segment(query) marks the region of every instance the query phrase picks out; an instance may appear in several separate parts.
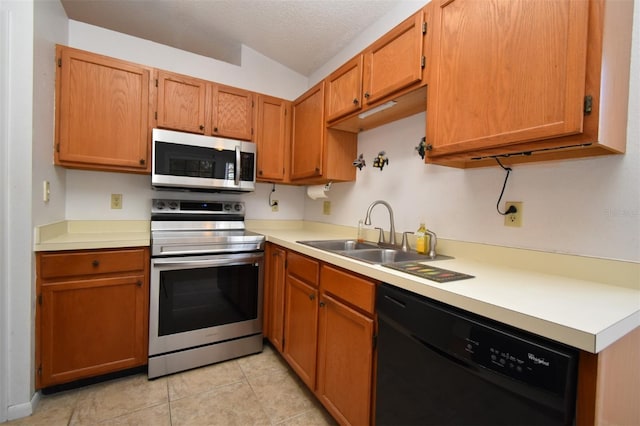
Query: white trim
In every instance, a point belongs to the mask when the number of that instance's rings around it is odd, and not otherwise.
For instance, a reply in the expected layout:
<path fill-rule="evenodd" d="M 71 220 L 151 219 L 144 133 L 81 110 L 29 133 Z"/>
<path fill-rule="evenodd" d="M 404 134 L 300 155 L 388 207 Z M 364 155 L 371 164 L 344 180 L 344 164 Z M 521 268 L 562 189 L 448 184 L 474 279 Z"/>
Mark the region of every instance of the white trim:
<path fill-rule="evenodd" d="M 8 409 L 8 416 L 7 420 L 13 420 L 29 416 L 34 413 L 36 408 L 40 402 L 41 396 L 41 392 L 35 392 L 33 396 L 29 402 L 24 403 L 11 406 Z"/>
<path fill-rule="evenodd" d="M 10 69 L 9 65 L 10 51 L 10 36 L 11 12 L 7 10 L 0 10 L 0 64 L 3 64 L 0 68 L 0 235 L 5 236 L 0 242 L 0 366 L 0 424 L 8 419 L 8 397 L 7 393 L 8 373 L 8 359 L 9 355 L 8 344 L 8 326 L 9 322 L 8 313 L 8 269 L 6 269 L 8 252 L 8 241 L 6 237 L 8 228 L 6 221 L 8 216 L 8 199 L 7 192 L 8 180 L 7 176 L 8 166 L 8 133 L 9 113 L 10 109 L 8 103 L 10 89 L 9 80 Z"/>

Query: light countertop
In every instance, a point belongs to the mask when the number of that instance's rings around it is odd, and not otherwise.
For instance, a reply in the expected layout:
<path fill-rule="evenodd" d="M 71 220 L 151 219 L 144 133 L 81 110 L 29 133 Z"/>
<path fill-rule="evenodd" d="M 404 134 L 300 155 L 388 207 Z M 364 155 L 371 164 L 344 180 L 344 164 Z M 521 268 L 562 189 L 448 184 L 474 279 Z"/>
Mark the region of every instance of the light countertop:
<path fill-rule="evenodd" d="M 63 221 L 38 227 L 34 230 L 34 251 L 51 251 L 95 249 L 150 246 L 150 228 L 149 221 L 141 220 L 115 221 L 77 221 Z"/>
<path fill-rule="evenodd" d="M 443 242 L 439 253 L 454 256 L 454 259 L 431 262 L 432 266 L 472 275 L 476 278 L 444 283 L 439 283 L 377 265 L 373 265 L 301 244 L 296 241 L 355 238 L 354 228 L 304 224 L 294 229 L 256 222 L 250 229 L 265 235 L 268 241 L 369 277 L 563 343 L 593 353 L 599 352 L 640 325 L 640 292 L 639 286 L 640 265 L 632 262 L 607 261 L 554 254 L 479 245 L 475 248 L 486 252 L 478 256 L 458 256 L 454 244 Z M 601 282 L 581 278 L 590 263 L 596 263 Z M 602 272 L 610 267 L 612 275 L 623 272 L 612 279 L 618 286 L 605 281 L 607 274 Z M 577 270 L 559 275 L 554 271 L 561 269 L 563 263 Z M 544 256 L 552 273 L 540 269 L 540 256 Z M 509 251 L 509 256 L 501 255 L 503 250 Z M 503 259 L 510 259 L 506 265 Z M 535 265 L 531 269 L 525 265 Z"/>
<path fill-rule="evenodd" d="M 599 352 L 640 325 L 640 263 L 599 259 L 444 240 L 438 242 L 438 252 L 455 258 L 432 262 L 433 266 L 472 275 L 476 278 L 444 283 L 438 283 L 378 265 L 373 265 L 301 244 L 296 241 L 355 238 L 355 228 L 300 221 L 255 221 L 247 220 L 247 229 L 266 235 L 267 241 L 369 277 L 563 343 L 593 353 Z M 149 221 L 63 221 L 35 228 L 34 251 L 50 251 L 150 246 Z"/>

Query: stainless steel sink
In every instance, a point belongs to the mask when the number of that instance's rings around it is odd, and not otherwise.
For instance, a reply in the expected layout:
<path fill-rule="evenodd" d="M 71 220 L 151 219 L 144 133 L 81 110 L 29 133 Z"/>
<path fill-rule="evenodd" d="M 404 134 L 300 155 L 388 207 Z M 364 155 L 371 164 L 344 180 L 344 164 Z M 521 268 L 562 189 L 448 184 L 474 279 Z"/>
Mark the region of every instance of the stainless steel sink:
<path fill-rule="evenodd" d="M 359 242 L 355 240 L 317 240 L 315 241 L 298 241 L 298 243 L 304 244 L 316 248 L 329 251 L 348 251 L 353 250 L 372 249 L 376 249 L 379 247 L 376 244 L 367 242 Z"/>
<path fill-rule="evenodd" d="M 451 259 L 453 258 L 449 256 L 439 255 L 433 258 L 427 255 L 418 253 L 414 251 L 403 251 L 399 248 L 380 247 L 374 243 L 368 242 L 358 242 L 354 240 L 319 240 L 315 241 L 297 241 L 299 243 L 355 259 L 374 264 L 385 264 L 409 261 L 433 261 Z"/>

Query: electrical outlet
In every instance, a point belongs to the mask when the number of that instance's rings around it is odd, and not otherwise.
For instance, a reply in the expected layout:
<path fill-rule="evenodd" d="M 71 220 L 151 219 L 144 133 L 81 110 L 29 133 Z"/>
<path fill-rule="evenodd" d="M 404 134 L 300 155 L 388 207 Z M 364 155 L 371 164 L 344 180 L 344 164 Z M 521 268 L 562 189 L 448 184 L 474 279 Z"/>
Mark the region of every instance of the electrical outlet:
<path fill-rule="evenodd" d="M 279 204 L 278 200 L 273 200 L 271 206 L 271 211 L 274 212 L 278 212 L 279 210 Z"/>
<path fill-rule="evenodd" d="M 329 201 L 324 201 L 323 204 L 323 214 L 326 215 L 330 215 L 331 213 L 331 202 Z"/>
<path fill-rule="evenodd" d="M 122 209 L 122 194 L 111 194 L 111 209 Z"/>
<path fill-rule="evenodd" d="M 512 227 L 522 227 L 523 203 L 521 202 L 505 202 L 505 212 L 513 205 L 517 210 L 515 213 L 511 213 L 504 216 L 504 225 Z"/>

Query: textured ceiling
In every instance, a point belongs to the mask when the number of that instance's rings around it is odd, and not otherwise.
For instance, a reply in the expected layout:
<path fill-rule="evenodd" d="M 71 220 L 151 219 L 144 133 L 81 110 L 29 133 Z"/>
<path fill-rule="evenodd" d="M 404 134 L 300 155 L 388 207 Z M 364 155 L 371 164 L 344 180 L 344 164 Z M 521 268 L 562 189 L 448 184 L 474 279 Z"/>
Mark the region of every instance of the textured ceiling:
<path fill-rule="evenodd" d="M 306 76 L 320 67 L 347 45 L 360 32 L 395 7 L 401 0 L 60 0 L 69 18 L 75 20 L 167 45 L 234 64 L 240 65 L 241 43 L 262 54 Z"/>

